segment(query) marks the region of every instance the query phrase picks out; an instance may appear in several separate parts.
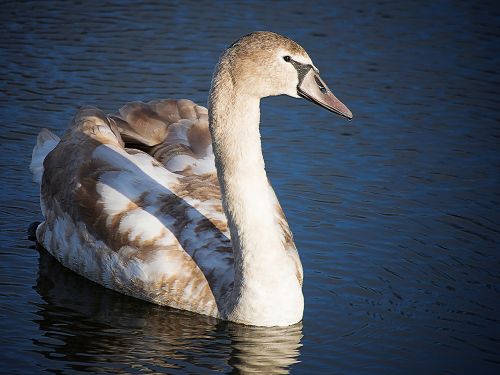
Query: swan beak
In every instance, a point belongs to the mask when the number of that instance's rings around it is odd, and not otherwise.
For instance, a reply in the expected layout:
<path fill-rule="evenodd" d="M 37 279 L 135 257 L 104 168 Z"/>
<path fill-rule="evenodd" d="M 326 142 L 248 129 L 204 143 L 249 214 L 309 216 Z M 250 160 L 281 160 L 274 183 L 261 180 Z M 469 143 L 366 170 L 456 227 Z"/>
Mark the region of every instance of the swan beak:
<path fill-rule="evenodd" d="M 311 101 L 329 110 L 350 120 L 353 118 L 352 112 L 338 99 L 333 94 L 321 78 L 316 70 L 312 68 L 305 74 L 297 87 L 297 91 L 298 95 Z"/>

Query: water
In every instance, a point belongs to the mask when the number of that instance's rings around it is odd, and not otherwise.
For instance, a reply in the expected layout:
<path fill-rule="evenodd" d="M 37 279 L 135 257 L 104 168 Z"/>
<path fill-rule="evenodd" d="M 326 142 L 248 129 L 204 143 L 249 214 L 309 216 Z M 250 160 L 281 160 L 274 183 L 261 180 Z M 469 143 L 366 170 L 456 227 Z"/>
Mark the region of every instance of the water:
<path fill-rule="evenodd" d="M 117 372 L 226 373 L 259 370 L 265 373 L 449 374 L 496 373 L 500 372 L 499 137 L 499 10 L 495 3 L 451 2 L 404 3 L 352 1 L 340 4 L 293 2 L 282 3 L 150 2 L 146 4 L 115 2 L 48 2 L 3 2 L 0 29 L 0 135 L 1 141 L 0 283 L 0 371 L 7 373 Z M 46 126 L 61 135 L 78 105 L 91 103 L 111 112 L 127 101 L 183 96 L 205 104 L 213 68 L 224 48 L 240 36 L 257 29 L 273 30 L 293 38 L 307 49 L 328 85 L 351 109 L 356 117 L 350 123 L 307 102 L 284 97 L 267 99 L 262 102 L 262 135 L 268 172 L 288 217 L 305 268 L 305 315 L 302 324 L 284 329 L 254 329 L 152 305 L 111 292 L 66 270 L 26 238 L 27 226 L 40 218 L 37 188 L 27 170 L 37 131 Z"/>

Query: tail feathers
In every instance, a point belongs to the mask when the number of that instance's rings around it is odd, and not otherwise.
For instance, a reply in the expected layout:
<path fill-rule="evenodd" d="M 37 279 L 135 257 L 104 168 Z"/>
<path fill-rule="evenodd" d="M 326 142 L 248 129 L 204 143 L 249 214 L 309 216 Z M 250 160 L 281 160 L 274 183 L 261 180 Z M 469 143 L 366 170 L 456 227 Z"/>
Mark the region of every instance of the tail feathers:
<path fill-rule="evenodd" d="M 60 138 L 48 130 L 44 128 L 38 135 L 37 139 L 37 143 L 33 150 L 31 163 L 30 165 L 30 169 L 33 175 L 33 181 L 41 184 L 41 180 L 44 170 L 43 166 L 43 162 L 46 156 L 56 147 L 60 140 Z"/>

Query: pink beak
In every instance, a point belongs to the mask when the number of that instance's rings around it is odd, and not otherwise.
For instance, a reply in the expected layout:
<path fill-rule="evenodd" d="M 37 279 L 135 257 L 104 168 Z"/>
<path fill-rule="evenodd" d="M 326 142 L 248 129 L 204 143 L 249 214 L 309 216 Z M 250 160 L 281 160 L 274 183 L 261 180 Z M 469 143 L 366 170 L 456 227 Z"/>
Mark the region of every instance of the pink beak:
<path fill-rule="evenodd" d="M 338 99 L 333 94 L 312 66 L 297 87 L 298 95 L 307 99 L 331 111 L 349 119 L 349 120 L 353 118 L 352 112 Z"/>

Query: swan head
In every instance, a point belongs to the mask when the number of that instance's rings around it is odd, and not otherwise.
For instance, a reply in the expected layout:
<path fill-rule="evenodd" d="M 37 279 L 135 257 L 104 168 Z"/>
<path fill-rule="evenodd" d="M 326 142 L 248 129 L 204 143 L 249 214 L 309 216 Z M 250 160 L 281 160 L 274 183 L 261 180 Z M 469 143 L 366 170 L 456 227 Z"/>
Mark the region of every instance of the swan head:
<path fill-rule="evenodd" d="M 232 83 L 237 89 L 259 98 L 283 94 L 298 98 L 301 97 L 309 100 L 331 111 L 349 119 L 353 117 L 351 112 L 340 100 L 336 98 L 320 76 L 318 70 L 305 50 L 298 44 L 292 40 L 276 33 L 263 31 L 258 31 L 244 36 L 231 45 L 222 56 L 219 65 L 219 71 L 223 69 L 229 72 Z"/>

